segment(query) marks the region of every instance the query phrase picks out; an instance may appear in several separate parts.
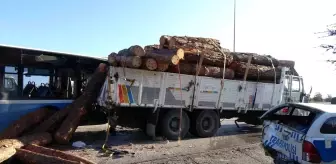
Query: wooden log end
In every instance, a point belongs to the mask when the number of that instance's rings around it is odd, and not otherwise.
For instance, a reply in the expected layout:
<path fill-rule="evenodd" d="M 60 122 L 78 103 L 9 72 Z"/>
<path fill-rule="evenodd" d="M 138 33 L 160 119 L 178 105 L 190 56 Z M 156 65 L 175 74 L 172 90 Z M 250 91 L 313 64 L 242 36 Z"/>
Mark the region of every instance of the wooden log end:
<path fill-rule="evenodd" d="M 177 55 L 174 55 L 173 57 L 172 55 L 171 62 L 174 66 L 175 65 L 179 64 L 180 59 Z"/>
<path fill-rule="evenodd" d="M 131 61 L 132 65 L 133 68 L 137 68 L 141 67 L 142 61 L 141 57 L 137 56 L 133 57 Z"/>
<path fill-rule="evenodd" d="M 169 66 L 169 64 L 165 63 L 158 63 L 157 71 L 164 72 L 168 70 Z"/>
<path fill-rule="evenodd" d="M 128 50 L 130 54 L 130 55 L 137 56 L 141 56 L 139 57 L 145 56 L 145 52 L 143 48 L 142 47 L 138 45 L 133 45 L 135 46 L 131 46 Z"/>
<path fill-rule="evenodd" d="M 179 58 L 180 59 L 184 59 L 184 50 L 180 48 L 179 48 L 176 53 L 176 54 Z"/>
<path fill-rule="evenodd" d="M 144 69 L 146 69 L 152 71 L 156 70 L 158 66 L 156 60 L 152 58 L 146 58 L 144 62 Z"/>

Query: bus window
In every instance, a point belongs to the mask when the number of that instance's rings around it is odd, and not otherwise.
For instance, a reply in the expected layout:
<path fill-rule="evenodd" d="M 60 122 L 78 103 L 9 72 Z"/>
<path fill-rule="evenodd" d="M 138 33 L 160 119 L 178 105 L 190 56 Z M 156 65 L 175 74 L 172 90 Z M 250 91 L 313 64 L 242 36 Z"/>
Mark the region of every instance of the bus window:
<path fill-rule="evenodd" d="M 5 66 L 4 75 L 2 78 L 2 86 L 4 94 L 8 95 L 4 97 L 6 97 L 6 99 L 10 99 L 14 98 L 18 96 L 18 88 L 17 84 L 18 76 L 18 71 L 17 67 L 9 66 Z"/>
<path fill-rule="evenodd" d="M 52 97 L 52 92 L 49 86 L 51 71 L 48 69 L 28 68 L 24 68 L 23 79 L 23 96 L 27 98 L 48 98 Z"/>

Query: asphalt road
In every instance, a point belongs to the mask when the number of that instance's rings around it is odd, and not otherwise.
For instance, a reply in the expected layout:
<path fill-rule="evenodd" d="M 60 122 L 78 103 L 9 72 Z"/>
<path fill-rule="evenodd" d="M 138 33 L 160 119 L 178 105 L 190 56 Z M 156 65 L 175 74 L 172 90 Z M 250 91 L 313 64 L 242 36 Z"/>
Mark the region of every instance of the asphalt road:
<path fill-rule="evenodd" d="M 80 140 L 86 143 L 87 145 L 85 149 L 75 149 L 67 147 L 57 147 L 60 149 L 84 157 L 101 164 L 106 163 L 120 164 L 123 163 L 141 163 L 145 164 L 154 163 L 251 163 L 272 163 L 271 159 L 265 156 L 263 151 L 260 146 L 260 127 L 252 126 L 240 123 L 241 127 L 238 129 L 234 123 L 234 119 L 229 120 L 224 120 L 221 127 L 218 131 L 216 137 L 206 138 L 195 138 L 191 135 L 181 141 L 169 141 L 163 139 L 159 141 L 153 141 L 147 138 L 142 131 L 134 129 L 118 128 L 117 136 L 110 136 L 108 144 L 110 150 L 114 149 L 114 152 L 121 153 L 120 155 L 113 155 L 110 153 L 102 152 L 101 147 L 104 142 L 106 125 L 90 126 L 83 126 L 78 128 L 73 138 L 76 141 Z"/>

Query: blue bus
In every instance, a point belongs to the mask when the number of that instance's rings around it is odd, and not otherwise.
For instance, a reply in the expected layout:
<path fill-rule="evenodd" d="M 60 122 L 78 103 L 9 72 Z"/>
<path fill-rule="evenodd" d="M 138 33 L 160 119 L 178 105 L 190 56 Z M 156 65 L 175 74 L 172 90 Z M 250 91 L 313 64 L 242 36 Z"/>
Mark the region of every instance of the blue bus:
<path fill-rule="evenodd" d="M 19 47 L 4 45 L 0 45 L 0 128 L 0 132 L 6 128 L 9 124 L 18 119 L 23 115 L 42 107 L 46 107 L 56 109 L 62 109 L 80 95 L 85 87 L 88 79 L 100 63 L 107 63 L 106 59 L 72 54 L 35 49 Z"/>

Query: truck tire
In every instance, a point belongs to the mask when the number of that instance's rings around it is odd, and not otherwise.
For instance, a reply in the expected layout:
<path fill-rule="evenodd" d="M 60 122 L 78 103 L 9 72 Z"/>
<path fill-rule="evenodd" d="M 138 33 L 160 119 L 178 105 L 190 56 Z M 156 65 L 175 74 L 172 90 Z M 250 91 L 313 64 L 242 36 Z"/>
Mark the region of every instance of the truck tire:
<path fill-rule="evenodd" d="M 170 110 L 166 113 L 165 113 L 161 121 L 161 129 L 160 129 L 163 136 L 170 140 L 178 140 L 179 136 L 179 126 L 180 110 Z M 190 127 L 190 121 L 188 116 L 183 110 L 182 112 L 182 116 L 181 133 L 180 135 L 181 139 L 185 137 L 185 136 L 188 132 Z"/>
<path fill-rule="evenodd" d="M 217 113 L 213 110 L 202 110 L 204 111 L 197 112 L 193 115 L 191 123 L 191 126 L 190 133 L 196 136 L 204 138 L 207 137 L 211 137 L 215 135 L 220 126 L 219 121 L 220 118 L 219 117 Z"/>

